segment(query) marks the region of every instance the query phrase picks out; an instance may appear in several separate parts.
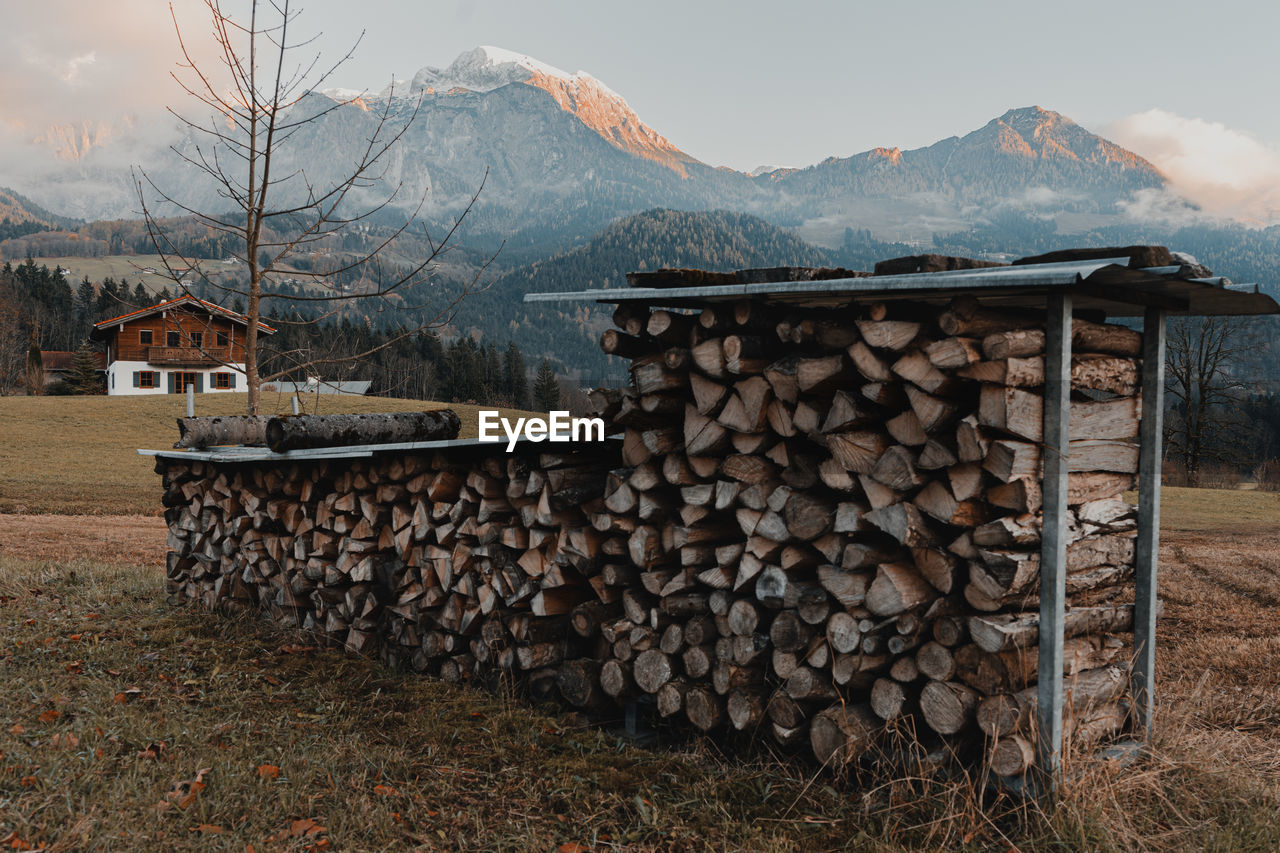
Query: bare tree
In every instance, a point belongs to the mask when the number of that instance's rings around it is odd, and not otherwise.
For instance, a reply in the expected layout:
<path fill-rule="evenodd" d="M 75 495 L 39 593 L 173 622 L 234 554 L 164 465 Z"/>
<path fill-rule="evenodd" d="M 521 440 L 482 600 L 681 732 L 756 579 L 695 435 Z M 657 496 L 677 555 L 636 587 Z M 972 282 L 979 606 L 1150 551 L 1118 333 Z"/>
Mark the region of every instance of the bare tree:
<path fill-rule="evenodd" d="M 1184 465 L 1189 485 L 1199 486 L 1202 465 L 1208 461 L 1237 464 L 1244 460 L 1242 441 L 1246 436 L 1247 425 L 1240 416 L 1239 407 L 1245 397 L 1246 385 L 1234 371 L 1241 357 L 1251 344 L 1245 321 L 1231 317 L 1171 318 L 1168 329 L 1166 392 L 1170 401 L 1170 409 L 1165 421 L 1166 447 Z"/>
<path fill-rule="evenodd" d="M 441 300 L 428 300 L 423 293 L 442 256 L 454 247 L 459 226 L 472 209 L 484 183 L 438 240 L 416 224 L 427 194 L 402 207 L 398 197 L 403 187 L 383 184 L 391 151 L 419 115 L 421 98 L 402 119 L 396 114 L 394 91 L 377 103 L 372 129 L 341 177 L 317 180 L 289 149 L 328 115 L 356 102 L 356 98 L 332 100 L 312 95 L 354 52 L 355 46 L 330 66 L 309 49 L 315 38 L 297 38 L 293 30 L 298 13 L 289 0 L 252 0 L 247 21 L 231 16 L 220 0 L 203 0 L 211 22 L 217 59 L 211 64 L 196 59 L 170 7 L 184 60 L 172 76 L 205 114 L 195 119 L 169 109 L 186 128 L 189 143 L 171 149 L 200 175 L 213 182 L 227 211 L 197 210 L 180 193 L 163 190 L 142 170 L 136 183 L 151 241 L 178 287 L 188 293 L 196 283 L 222 300 L 243 299 L 247 324 L 245 359 L 249 414 L 258 413 L 261 384 L 294 373 L 359 359 L 395 341 L 447 323 L 463 298 L 475 289 L 488 262 Z M 273 318 L 272 323 L 315 324 L 335 316 L 354 303 L 381 299 L 418 319 L 367 352 L 337 354 L 315 346 L 275 352 L 275 367 L 264 375 L 260 368 L 268 353 L 258 327 L 271 300 L 284 300 L 313 309 L 309 317 Z M 247 270 L 247 280 L 230 282 L 209 274 L 195 259 L 186 256 L 157 209 L 162 204 L 235 241 L 235 257 Z M 288 278 L 309 280 L 314 287 L 301 294 L 281 283 L 288 260 L 323 246 L 332 262 L 318 269 L 287 269 Z M 414 259 L 397 265 L 385 259 L 388 252 L 406 241 L 419 247 Z M 371 217 L 395 209 L 408 210 L 396 227 L 373 228 Z M 358 233 L 361 250 L 341 251 L 339 237 Z M 326 280 L 350 282 L 348 287 L 322 289 Z"/>

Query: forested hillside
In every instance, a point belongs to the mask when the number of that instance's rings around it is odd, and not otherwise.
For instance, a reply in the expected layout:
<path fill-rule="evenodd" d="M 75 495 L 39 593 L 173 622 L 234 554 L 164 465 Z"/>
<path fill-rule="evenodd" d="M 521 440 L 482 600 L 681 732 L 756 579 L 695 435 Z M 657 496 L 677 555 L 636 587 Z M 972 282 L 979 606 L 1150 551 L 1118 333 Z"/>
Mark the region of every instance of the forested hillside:
<path fill-rule="evenodd" d="M 496 280 L 485 292 L 470 296 L 454 322 L 459 331 L 512 339 L 527 353 L 550 357 L 588 384 L 620 375 L 621 364 L 599 352 L 598 336 L 608 325 L 609 309 L 589 303 L 521 303 L 524 293 L 626 287 L 626 273 L 670 267 L 689 267 L 718 270 L 791 265 L 832 266 L 832 254 L 754 216 L 726 211 L 690 212 L 663 209 L 646 212 L 617 221 L 584 246 L 507 273 Z"/>

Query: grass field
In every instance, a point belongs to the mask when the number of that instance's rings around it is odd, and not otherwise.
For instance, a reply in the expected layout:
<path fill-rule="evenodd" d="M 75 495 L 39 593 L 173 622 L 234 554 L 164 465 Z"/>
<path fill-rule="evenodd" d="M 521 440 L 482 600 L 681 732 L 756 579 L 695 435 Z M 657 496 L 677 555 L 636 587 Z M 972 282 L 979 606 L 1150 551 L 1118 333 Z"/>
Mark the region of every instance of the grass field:
<path fill-rule="evenodd" d="M 1128 769 L 1073 757 L 1058 809 L 1050 814 L 1005 794 L 983 793 L 982 780 L 898 771 L 886 780 L 839 779 L 808 761 L 732 740 L 687 740 L 664 730 L 653 747 L 640 748 L 575 714 L 385 669 L 374 661 L 314 647 L 310 638 L 253 620 L 163 605 L 164 532 L 150 460 L 135 456 L 137 446 L 171 446 L 184 399 L 0 398 L 0 579 L 0 848 L 22 850 L 368 850 L 879 850 L 1280 850 L 1280 534 L 1280 497 L 1265 493 L 1166 488 L 1162 518 L 1157 733 L 1150 758 Z M 418 402 L 325 397 L 321 410 L 415 409 Z M 244 395 L 199 398 L 199 413 L 239 412 Z M 474 407 L 458 407 L 466 433 L 475 434 Z"/>
<path fill-rule="evenodd" d="M 99 257 L 54 257 L 32 258 L 37 265 L 47 265 L 51 270 L 59 268 L 71 270 L 67 277 L 73 288 L 86 276 L 93 283 L 101 283 L 106 277 L 112 277 L 118 282 L 126 280 L 131 288 L 140 281 L 149 291 L 157 292 L 168 285 L 172 293 L 173 280 L 166 277 L 163 261 L 159 255 L 114 255 Z M 201 262 L 213 275 L 224 269 L 219 262 L 206 260 Z M 158 274 L 144 274 L 144 269 L 152 269 Z"/>
<path fill-rule="evenodd" d="M 1161 492 L 1161 528 L 1167 530 L 1222 530 L 1235 531 L 1246 529 L 1276 530 L 1280 525 L 1280 493 L 1243 490 L 1200 489 L 1180 487 L 1164 487 Z M 1136 493 L 1125 496 L 1132 502 L 1137 502 Z"/>
<path fill-rule="evenodd" d="M 1171 532 L 1163 548 L 1162 593 L 1167 601 L 1159 654 L 1160 722 L 1152 760 L 1124 771 L 1103 764 L 1074 762 L 1059 808 L 1052 816 L 1003 794 L 980 798 L 970 780 L 899 775 L 870 787 L 824 773 L 800 756 L 784 760 L 731 741 L 685 741 L 663 732 L 656 746 L 641 749 L 573 714 L 527 707 L 511 698 L 386 670 L 374 662 L 315 647 L 302 634 L 281 632 L 255 620 L 165 607 L 161 583 L 162 529 L 157 519 L 109 520 L 109 526 L 57 516 L 0 516 L 0 844 L 13 849 L 107 850 L 395 850 L 983 850 L 1274 850 L 1280 847 L 1280 686 L 1272 675 L 1280 668 L 1280 535 Z M 104 526 L 133 532 L 104 538 Z"/>
<path fill-rule="evenodd" d="M 0 397 L 0 513 L 125 514 L 159 514 L 159 478 L 153 473 L 154 460 L 136 455 L 137 448 L 169 449 L 178 438 L 176 419 L 185 415 L 185 396 L 160 395 L 152 397 Z M 306 401 L 305 411 L 326 414 L 345 412 L 407 411 L 441 408 L 446 404 L 386 398 L 313 395 Z M 247 395 L 241 392 L 197 396 L 197 415 L 239 414 L 245 411 Z M 477 436 L 477 406 L 453 404 L 462 421 L 462 437 Z M 263 413 L 290 412 L 289 395 L 263 392 Z"/>

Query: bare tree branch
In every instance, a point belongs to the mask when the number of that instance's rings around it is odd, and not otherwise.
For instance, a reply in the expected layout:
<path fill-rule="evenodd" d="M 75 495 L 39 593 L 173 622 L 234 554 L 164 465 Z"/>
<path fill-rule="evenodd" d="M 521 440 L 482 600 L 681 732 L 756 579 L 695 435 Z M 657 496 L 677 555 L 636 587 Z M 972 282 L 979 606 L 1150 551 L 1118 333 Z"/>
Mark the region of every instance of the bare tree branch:
<path fill-rule="evenodd" d="M 252 0 L 246 22 L 226 12 L 222 0 L 202 0 L 210 19 L 217 60 L 211 68 L 196 59 L 171 7 L 170 11 L 182 59 L 172 76 L 207 118 L 192 118 L 170 108 L 187 132 L 189 143 L 171 148 L 180 160 L 205 177 L 232 212 L 205 211 L 158 186 L 143 169 L 134 178 L 151 244 L 180 292 L 195 296 L 195 289 L 226 299 L 245 299 L 246 335 L 244 365 L 249 393 L 248 412 L 257 413 L 262 382 L 362 360 L 385 348 L 450 323 L 463 300 L 481 287 L 492 257 L 445 297 L 408 305 L 417 288 L 433 279 L 438 261 L 453 248 L 463 223 L 474 210 L 485 180 L 438 241 L 423 227 L 424 251 L 407 263 L 388 264 L 386 257 L 407 239 L 426 202 L 426 193 L 404 209 L 399 201 L 403 185 L 386 186 L 391 153 L 421 114 L 421 96 L 400 122 L 393 85 L 374 113 L 367 137 L 340 178 L 314 182 L 305 164 L 287 167 L 290 145 L 358 98 L 338 98 L 324 103 L 314 94 L 354 53 L 365 33 L 333 63 L 324 63 L 319 53 L 307 51 L 318 36 L 299 38 L 293 33 L 299 13 L 290 0 Z M 272 351 L 260 334 L 265 301 L 285 302 L 294 311 L 310 305 L 320 309 L 305 316 L 272 317 L 276 327 L 311 326 L 342 317 L 357 305 L 373 302 L 416 313 L 416 322 L 381 336 L 378 344 L 367 347 L 287 347 Z M 178 211 L 214 233 L 235 239 L 234 256 L 245 264 L 247 281 L 216 280 L 183 250 L 172 232 L 174 221 L 158 217 L 156 204 Z M 291 261 L 314 248 L 336 245 L 348 230 L 396 207 L 407 210 L 399 225 L 360 232 L 359 249 L 328 248 L 334 263 L 299 271 Z M 279 281 L 285 277 L 317 283 L 307 292 L 294 292 Z M 335 292 L 317 292 L 314 287 L 327 280 L 346 285 Z M 379 194 L 375 201 L 358 207 L 357 196 L 375 188 Z M 269 370 L 259 370 L 265 359 L 275 363 Z"/>

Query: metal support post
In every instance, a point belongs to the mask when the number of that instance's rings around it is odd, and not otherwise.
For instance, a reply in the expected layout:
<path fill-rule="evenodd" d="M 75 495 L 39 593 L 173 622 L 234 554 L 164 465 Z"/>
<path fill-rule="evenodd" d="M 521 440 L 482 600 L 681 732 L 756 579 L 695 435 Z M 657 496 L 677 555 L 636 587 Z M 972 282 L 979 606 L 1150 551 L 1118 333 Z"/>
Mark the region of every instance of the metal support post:
<path fill-rule="evenodd" d="M 1037 764 L 1048 791 L 1054 790 L 1060 769 L 1063 734 L 1063 662 L 1067 525 L 1067 489 L 1069 437 L 1072 298 L 1068 293 L 1049 296 L 1047 308 L 1044 400 L 1043 409 L 1043 504 L 1040 570 L 1040 606 L 1037 699 Z"/>
<path fill-rule="evenodd" d="M 1139 472 L 1139 508 L 1136 550 L 1136 593 L 1134 619 L 1134 654 L 1131 681 L 1135 718 L 1139 732 L 1150 739 L 1154 698 L 1154 672 L 1156 633 L 1158 557 L 1160 510 L 1166 332 L 1166 312 L 1160 308 L 1147 308 L 1144 320 Z"/>

